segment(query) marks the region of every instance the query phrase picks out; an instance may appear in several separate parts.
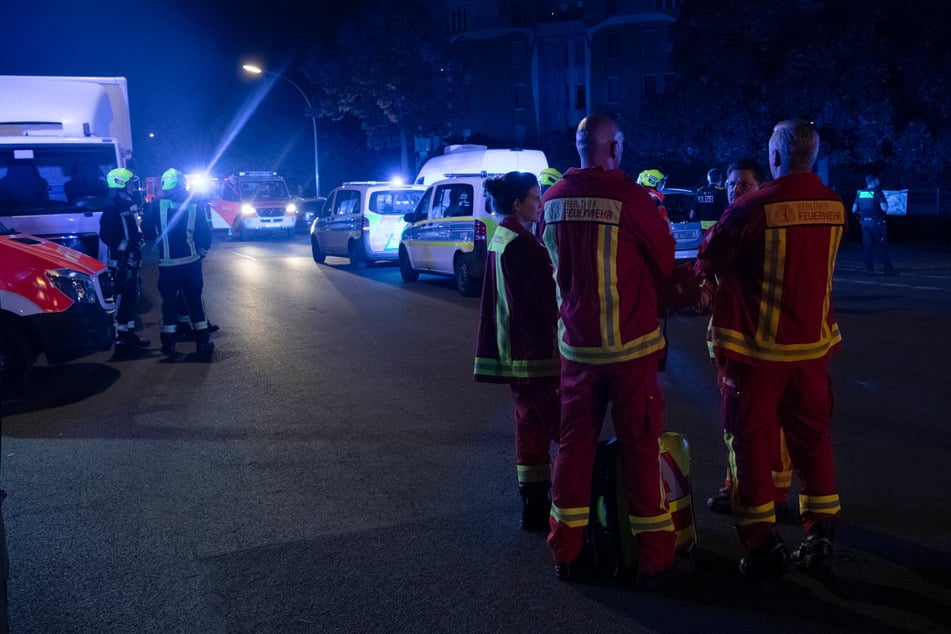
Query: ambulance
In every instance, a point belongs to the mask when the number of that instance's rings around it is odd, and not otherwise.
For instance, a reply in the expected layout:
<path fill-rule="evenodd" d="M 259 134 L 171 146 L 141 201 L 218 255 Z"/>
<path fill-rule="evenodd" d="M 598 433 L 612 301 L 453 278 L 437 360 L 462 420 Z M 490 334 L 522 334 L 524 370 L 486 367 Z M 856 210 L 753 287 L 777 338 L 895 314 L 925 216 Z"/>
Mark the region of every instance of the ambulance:
<path fill-rule="evenodd" d="M 244 240 L 254 235 L 281 235 L 289 238 L 294 237 L 297 224 L 297 207 L 284 179 L 273 171 L 243 171 L 222 179 L 211 182 L 208 205 L 212 229 L 225 230 L 233 237 Z"/>
<path fill-rule="evenodd" d="M 115 339 L 115 302 L 113 280 L 106 265 L 92 257 L 48 240 L 11 230 L 0 223 L 0 390 L 4 399 L 20 390 L 29 378 L 33 364 L 40 354 L 44 354 L 49 363 L 63 363 L 92 353 L 109 350 Z"/>

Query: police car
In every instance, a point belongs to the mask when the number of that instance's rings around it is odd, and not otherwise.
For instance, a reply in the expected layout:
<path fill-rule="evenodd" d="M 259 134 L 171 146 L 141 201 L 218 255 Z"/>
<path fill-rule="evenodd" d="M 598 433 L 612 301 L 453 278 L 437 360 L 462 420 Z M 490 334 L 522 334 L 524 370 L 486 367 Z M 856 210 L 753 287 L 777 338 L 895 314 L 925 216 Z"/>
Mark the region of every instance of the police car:
<path fill-rule="evenodd" d="M 319 264 L 323 263 L 327 255 L 348 257 L 353 268 L 364 268 L 367 262 L 381 260 L 396 260 L 401 236 L 405 225 L 404 216 L 415 208 L 425 189 L 421 186 L 371 181 L 345 182 L 329 193 L 320 214 L 312 224 L 310 232 L 313 259 Z"/>
<path fill-rule="evenodd" d="M 433 182 L 428 188 L 414 211 L 405 218 L 410 224 L 403 233 L 399 248 L 400 277 L 407 282 L 415 282 L 421 273 L 454 277 L 458 292 L 464 296 L 479 296 L 481 292 L 488 243 L 502 218 L 492 211 L 490 200 L 484 190 L 485 173 L 453 176 Z"/>
<path fill-rule="evenodd" d="M 664 198 L 663 203 L 666 209 L 675 242 L 675 261 L 681 261 L 690 260 L 696 258 L 703 232 L 700 220 L 690 220 L 690 213 L 696 198 L 696 192 L 688 189 L 666 188 L 663 191 Z"/>

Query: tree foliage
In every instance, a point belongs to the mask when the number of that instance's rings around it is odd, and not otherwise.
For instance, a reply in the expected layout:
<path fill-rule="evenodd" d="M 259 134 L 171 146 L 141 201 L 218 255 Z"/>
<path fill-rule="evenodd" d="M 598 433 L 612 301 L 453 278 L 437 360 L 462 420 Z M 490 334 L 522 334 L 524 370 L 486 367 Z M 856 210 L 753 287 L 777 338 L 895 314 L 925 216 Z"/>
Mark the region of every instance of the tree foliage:
<path fill-rule="evenodd" d="M 643 137 L 662 138 L 666 146 L 678 148 L 680 154 L 708 164 L 723 163 L 747 154 L 765 158 L 765 146 L 774 123 L 782 119 L 798 116 L 815 122 L 822 138 L 822 151 L 837 171 L 850 179 L 866 169 L 887 170 L 895 187 L 910 185 L 902 176 L 914 174 L 914 184 L 937 184 L 951 175 L 951 136 L 948 131 L 951 101 L 948 67 L 951 59 L 947 37 L 949 22 L 942 0 L 895 0 L 889 3 L 871 3 L 859 0 L 802 0 L 782 3 L 688 0 L 671 28 L 672 62 L 677 82 L 677 94 L 647 103 Z"/>
<path fill-rule="evenodd" d="M 375 0 L 364 4 L 363 8 L 341 25 L 332 47 L 315 46 L 302 69 L 323 92 L 320 114 L 338 120 L 349 115 L 358 118 L 366 134 L 368 146 L 373 149 L 403 146 L 415 136 L 444 135 L 452 126 L 452 121 L 461 115 L 462 95 L 457 68 L 453 61 L 445 28 L 435 20 L 441 13 L 431 0 L 411 0 L 399 3 Z"/>

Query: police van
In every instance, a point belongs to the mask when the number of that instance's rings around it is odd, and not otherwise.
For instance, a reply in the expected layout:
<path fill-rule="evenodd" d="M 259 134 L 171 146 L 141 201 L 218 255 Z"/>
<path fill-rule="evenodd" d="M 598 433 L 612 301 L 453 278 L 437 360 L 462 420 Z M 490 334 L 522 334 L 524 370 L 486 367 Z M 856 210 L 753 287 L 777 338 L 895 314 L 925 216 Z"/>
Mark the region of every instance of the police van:
<path fill-rule="evenodd" d="M 418 185 L 430 185 L 435 181 L 455 175 L 470 174 L 500 175 L 513 171 L 529 172 L 537 175 L 544 169 L 549 167 L 546 155 L 540 150 L 515 148 L 491 149 L 484 145 L 470 144 L 448 145 L 442 154 L 430 158 L 420 170 L 414 182 Z"/>
<path fill-rule="evenodd" d="M 488 243 L 502 219 L 500 215 L 494 213 L 483 184 L 488 175 L 483 173 L 456 176 L 435 181 L 427 188 L 415 210 L 404 218 L 410 225 L 403 231 L 399 247 L 399 261 L 401 277 L 406 282 L 417 281 L 420 273 L 434 274 L 453 277 L 458 291 L 462 296 L 479 296 L 481 292 Z"/>
<path fill-rule="evenodd" d="M 328 194 L 320 215 L 312 224 L 310 232 L 313 259 L 319 264 L 324 263 L 327 255 L 349 257 L 351 267 L 360 269 L 365 267 L 368 262 L 382 260 L 396 261 L 402 232 L 406 225 L 403 216 L 415 209 L 425 189 L 421 186 L 372 181 L 344 182 Z"/>

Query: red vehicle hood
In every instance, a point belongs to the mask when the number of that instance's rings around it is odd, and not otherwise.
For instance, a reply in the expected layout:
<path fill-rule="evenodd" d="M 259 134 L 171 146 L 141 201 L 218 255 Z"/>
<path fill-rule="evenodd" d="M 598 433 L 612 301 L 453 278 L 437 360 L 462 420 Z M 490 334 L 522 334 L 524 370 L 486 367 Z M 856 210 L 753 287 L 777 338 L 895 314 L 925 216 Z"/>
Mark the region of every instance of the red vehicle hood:
<path fill-rule="evenodd" d="M 37 258 L 48 262 L 47 268 L 66 268 L 98 276 L 107 266 L 98 260 L 80 252 L 47 240 L 27 234 L 17 233 L 16 234 L 0 236 L 0 248 L 4 250 L 3 259 L 16 258 L 18 254 L 25 259 L 32 258 Z"/>

